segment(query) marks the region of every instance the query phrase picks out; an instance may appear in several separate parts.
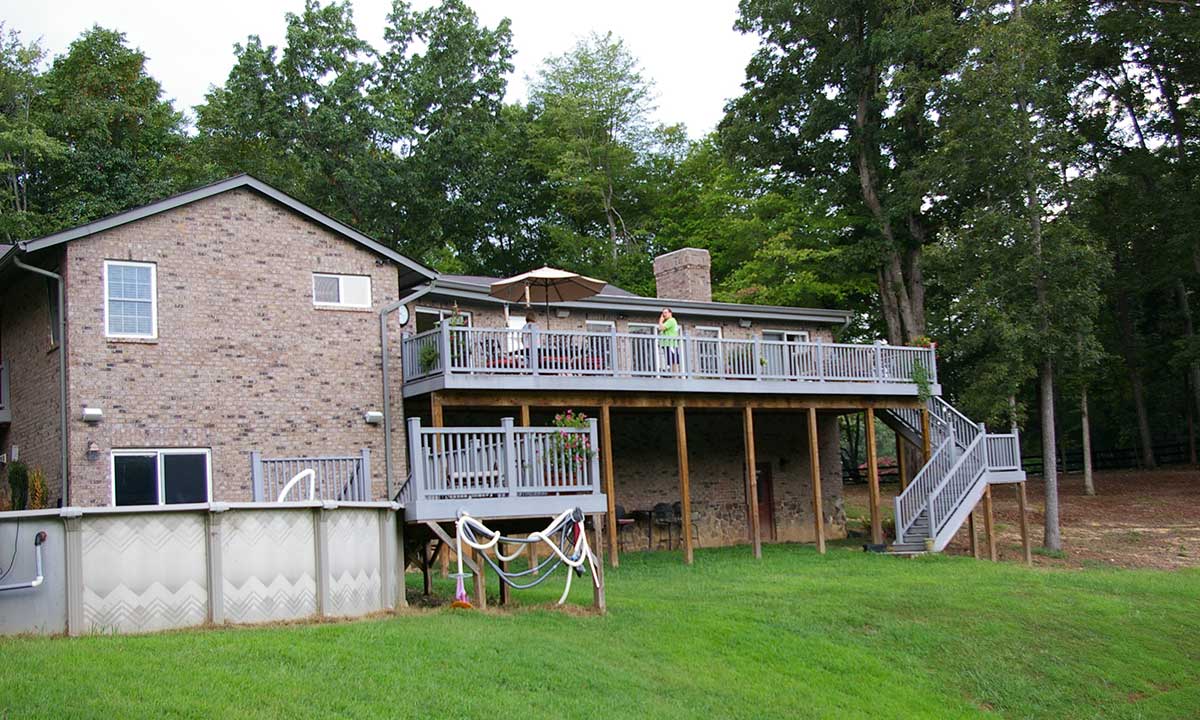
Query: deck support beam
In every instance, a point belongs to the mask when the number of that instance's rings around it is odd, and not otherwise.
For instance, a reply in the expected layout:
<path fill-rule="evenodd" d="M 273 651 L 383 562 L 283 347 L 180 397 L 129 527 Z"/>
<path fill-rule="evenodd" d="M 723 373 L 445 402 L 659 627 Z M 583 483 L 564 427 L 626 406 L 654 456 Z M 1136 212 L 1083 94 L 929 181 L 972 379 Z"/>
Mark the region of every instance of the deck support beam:
<path fill-rule="evenodd" d="M 930 423 L 930 413 L 927 406 L 921 409 L 921 425 L 922 443 L 923 463 L 928 465 L 932 456 L 932 439 Z"/>
<path fill-rule="evenodd" d="M 442 399 L 441 395 L 435 392 L 430 394 L 431 412 L 431 426 L 437 428 L 444 427 L 444 419 Z M 444 542 L 439 558 L 440 568 L 440 574 L 443 579 L 449 577 L 449 565 L 451 549 L 451 544 L 448 540 Z M 439 444 L 438 451 L 442 450 Z"/>
<path fill-rule="evenodd" d="M 988 557 L 993 563 L 998 560 L 997 546 L 994 528 L 994 519 L 991 486 L 985 486 L 985 493 L 983 498 L 984 514 L 984 524 L 985 532 L 988 548 Z"/>
<path fill-rule="evenodd" d="M 901 492 L 905 491 L 908 482 L 906 453 L 907 449 L 903 436 L 899 432 L 895 432 L 895 443 L 898 468 L 898 476 Z"/>
<path fill-rule="evenodd" d="M 869 408 L 865 411 L 866 421 L 866 447 L 868 467 L 869 501 L 869 506 L 871 529 L 871 542 L 876 545 L 883 544 L 883 536 L 880 505 L 881 501 L 880 495 L 878 459 L 875 432 L 876 428 L 874 410 Z"/>
<path fill-rule="evenodd" d="M 975 516 L 977 507 L 973 507 L 968 516 L 969 550 L 973 558 L 977 560 L 981 559 L 980 553 L 977 540 L 977 533 L 975 521 Z"/>
<path fill-rule="evenodd" d="M 689 565 L 694 563 L 691 527 L 692 523 L 690 499 L 690 484 L 685 415 L 684 406 L 679 404 L 675 406 L 676 439 L 681 501 L 681 531 L 683 538 L 684 562 Z"/>
<path fill-rule="evenodd" d="M 761 559 L 762 553 L 761 526 L 757 484 L 757 468 L 754 430 L 753 407 L 747 404 L 743 410 L 743 422 L 746 470 L 746 487 L 749 528 L 753 552 L 755 559 Z"/>
<path fill-rule="evenodd" d="M 601 463 L 605 490 L 607 497 L 607 508 L 606 519 L 607 523 L 610 565 L 615 568 L 619 566 L 617 517 L 616 512 L 615 483 L 613 468 L 613 456 L 611 422 L 611 407 L 607 403 L 600 406 L 601 418 Z"/>
<path fill-rule="evenodd" d="M 809 452 L 810 458 L 810 470 L 812 483 L 815 539 L 818 551 L 821 555 L 826 553 L 825 542 L 819 446 L 816 408 L 810 406 L 807 411 L 808 419 Z"/>
<path fill-rule="evenodd" d="M 522 427 L 531 427 L 531 421 L 530 406 L 527 404 L 522 404 L 519 409 L 520 415 L 520 423 Z"/>
<path fill-rule="evenodd" d="M 1019 521 L 1021 535 L 1024 561 L 1027 565 L 1032 565 L 1032 549 L 1029 531 L 1027 513 L 1026 507 L 1027 503 L 1026 490 L 1026 482 L 1021 482 L 1015 484 L 1019 513 L 1020 523 Z"/>

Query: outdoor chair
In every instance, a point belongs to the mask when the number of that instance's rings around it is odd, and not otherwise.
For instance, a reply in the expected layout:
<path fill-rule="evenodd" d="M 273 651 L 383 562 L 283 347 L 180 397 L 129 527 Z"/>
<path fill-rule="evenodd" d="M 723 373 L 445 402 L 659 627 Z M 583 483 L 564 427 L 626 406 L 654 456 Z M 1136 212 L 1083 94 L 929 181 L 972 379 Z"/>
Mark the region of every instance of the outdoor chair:
<path fill-rule="evenodd" d="M 676 501 L 672 506 L 672 524 L 680 528 L 680 537 L 682 543 L 682 502 Z M 697 547 L 699 543 L 698 520 L 699 514 L 696 510 L 691 510 L 691 529 L 693 542 Z"/>
<path fill-rule="evenodd" d="M 674 512 L 670 504 L 664 502 L 656 504 L 651 511 L 652 527 L 665 527 L 667 531 L 667 545 L 668 549 L 673 549 L 672 530 L 675 525 Z"/>
<path fill-rule="evenodd" d="M 616 519 L 618 548 L 623 551 L 623 546 L 621 542 L 626 530 L 636 528 L 636 519 L 627 513 L 623 505 L 617 504 L 615 509 L 616 511 Z"/>

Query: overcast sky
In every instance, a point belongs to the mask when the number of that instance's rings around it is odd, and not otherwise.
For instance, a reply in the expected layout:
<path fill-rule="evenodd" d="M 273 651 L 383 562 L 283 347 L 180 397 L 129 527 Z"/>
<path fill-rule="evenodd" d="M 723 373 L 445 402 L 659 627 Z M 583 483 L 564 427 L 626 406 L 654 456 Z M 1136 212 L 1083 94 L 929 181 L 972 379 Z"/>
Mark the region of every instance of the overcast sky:
<path fill-rule="evenodd" d="M 733 30 L 737 0 L 607 0 L 603 2 L 567 0 L 467 0 L 489 28 L 506 16 L 512 20 L 516 68 L 509 82 L 508 100 L 525 99 L 525 78 L 534 73 L 545 56 L 566 52 L 578 38 L 592 31 L 612 31 L 624 39 L 657 87 L 658 120 L 665 123 L 684 122 L 693 138 L 706 133 L 720 120 L 725 101 L 738 94 L 745 67 L 756 45 L 754 39 Z M 188 111 L 201 101 L 210 85 L 223 83 L 233 63 L 232 45 L 256 33 L 268 44 L 282 44 L 285 11 L 301 12 L 304 0 L 211 0 L 197 4 L 166 1 L 100 0 L 41 0 L 37 2 L 2 0 L 0 16 L 8 28 L 19 30 L 26 41 L 39 37 L 52 54 L 61 53 L 83 30 L 95 23 L 125 32 L 129 43 L 147 53 L 150 73 L 159 80 L 177 109 Z M 390 0 L 352 0 L 360 36 L 379 48 Z M 415 0 L 418 9 L 434 4 L 429 0 Z"/>

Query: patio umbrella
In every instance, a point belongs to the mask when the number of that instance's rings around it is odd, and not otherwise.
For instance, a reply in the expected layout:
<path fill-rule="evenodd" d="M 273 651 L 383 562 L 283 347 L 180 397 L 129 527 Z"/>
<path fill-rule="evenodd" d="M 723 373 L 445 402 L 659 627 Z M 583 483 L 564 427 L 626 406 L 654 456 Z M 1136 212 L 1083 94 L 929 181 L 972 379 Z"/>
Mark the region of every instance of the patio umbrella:
<path fill-rule="evenodd" d="M 492 283 L 490 287 L 490 296 L 511 302 L 540 303 L 545 304 L 547 328 L 549 328 L 549 304 L 577 300 L 598 294 L 607 284 L 603 281 L 566 271 L 548 267 L 542 268 Z"/>

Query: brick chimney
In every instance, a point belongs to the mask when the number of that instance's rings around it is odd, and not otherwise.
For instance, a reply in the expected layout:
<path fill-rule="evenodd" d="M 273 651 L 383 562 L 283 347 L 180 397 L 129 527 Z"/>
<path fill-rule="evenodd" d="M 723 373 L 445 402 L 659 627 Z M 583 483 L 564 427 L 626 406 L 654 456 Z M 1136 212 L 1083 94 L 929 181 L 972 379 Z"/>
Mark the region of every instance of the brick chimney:
<path fill-rule="evenodd" d="M 657 298 L 708 302 L 712 301 L 711 280 L 711 260 L 709 252 L 705 249 L 684 248 L 656 257 L 653 264 L 656 283 Z"/>

